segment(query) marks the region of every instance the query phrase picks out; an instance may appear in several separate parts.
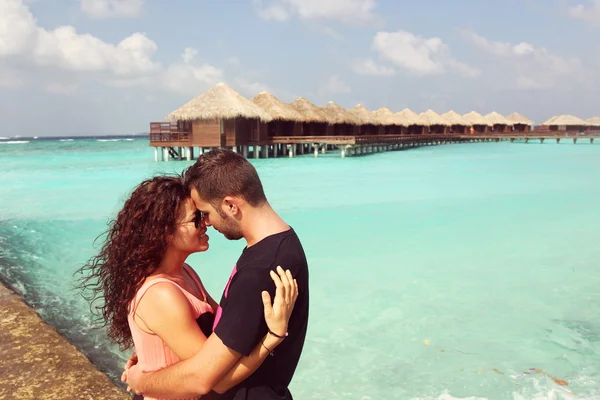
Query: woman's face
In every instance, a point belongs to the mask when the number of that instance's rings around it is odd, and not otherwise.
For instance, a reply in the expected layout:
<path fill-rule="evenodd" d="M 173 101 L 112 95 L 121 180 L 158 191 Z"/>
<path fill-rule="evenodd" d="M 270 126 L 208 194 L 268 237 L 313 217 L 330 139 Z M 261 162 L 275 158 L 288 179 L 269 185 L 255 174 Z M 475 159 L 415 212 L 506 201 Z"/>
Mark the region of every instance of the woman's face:
<path fill-rule="evenodd" d="M 209 238 L 206 234 L 206 227 L 203 220 L 199 218 L 199 214 L 192 199 L 188 198 L 183 203 L 180 209 L 177 223 L 177 227 L 171 243 L 177 250 L 190 253 L 207 251 L 209 247 Z"/>

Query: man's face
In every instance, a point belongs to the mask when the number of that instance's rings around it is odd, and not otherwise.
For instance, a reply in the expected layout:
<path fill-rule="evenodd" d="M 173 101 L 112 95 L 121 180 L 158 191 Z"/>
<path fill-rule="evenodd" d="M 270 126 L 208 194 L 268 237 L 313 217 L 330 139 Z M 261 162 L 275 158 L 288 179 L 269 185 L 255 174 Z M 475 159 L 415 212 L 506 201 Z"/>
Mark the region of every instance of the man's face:
<path fill-rule="evenodd" d="M 220 209 L 217 209 L 212 205 L 201 198 L 196 189 L 192 188 L 191 193 L 191 197 L 197 209 L 204 213 L 204 223 L 207 227 L 210 226 L 230 240 L 238 240 L 244 237 L 243 236 L 239 224 L 232 216 L 227 213 L 223 204 L 220 205 Z"/>

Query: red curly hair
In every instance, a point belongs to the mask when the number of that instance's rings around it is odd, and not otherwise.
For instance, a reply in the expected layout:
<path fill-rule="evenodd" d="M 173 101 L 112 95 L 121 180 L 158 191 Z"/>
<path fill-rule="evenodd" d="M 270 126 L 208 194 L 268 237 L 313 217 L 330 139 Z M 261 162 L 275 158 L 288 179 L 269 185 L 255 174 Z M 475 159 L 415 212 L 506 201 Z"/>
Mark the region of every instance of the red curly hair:
<path fill-rule="evenodd" d="M 108 336 L 124 350 L 130 348 L 133 343 L 128 321 L 129 305 L 146 278 L 158 269 L 168 245 L 167 237 L 175 232 L 180 208 L 189 195 L 180 177 L 159 176 L 144 181 L 136 187 L 115 219 L 109 223 L 109 229 L 101 236 L 106 235 L 100 252 L 88 260 L 86 264 L 76 272 L 83 275 L 80 279 L 79 287 L 84 298 L 90 302 L 91 311 L 103 326 L 108 326 Z"/>

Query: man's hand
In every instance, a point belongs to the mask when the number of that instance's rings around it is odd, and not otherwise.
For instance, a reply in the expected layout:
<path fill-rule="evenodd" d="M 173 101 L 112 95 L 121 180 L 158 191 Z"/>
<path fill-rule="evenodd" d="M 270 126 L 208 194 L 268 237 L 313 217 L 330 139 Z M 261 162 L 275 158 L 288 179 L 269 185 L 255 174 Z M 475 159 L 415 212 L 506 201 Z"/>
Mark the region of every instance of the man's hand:
<path fill-rule="evenodd" d="M 121 377 L 122 382 L 126 382 L 126 380 L 127 370 L 138 363 L 138 358 L 136 353 L 134 352 L 129 358 L 126 363 Z"/>
<path fill-rule="evenodd" d="M 145 374 L 137 364 L 125 370 L 122 376 L 122 380 L 128 384 L 127 391 L 129 392 L 133 392 L 136 394 L 142 394 L 141 386 L 141 382 Z"/>

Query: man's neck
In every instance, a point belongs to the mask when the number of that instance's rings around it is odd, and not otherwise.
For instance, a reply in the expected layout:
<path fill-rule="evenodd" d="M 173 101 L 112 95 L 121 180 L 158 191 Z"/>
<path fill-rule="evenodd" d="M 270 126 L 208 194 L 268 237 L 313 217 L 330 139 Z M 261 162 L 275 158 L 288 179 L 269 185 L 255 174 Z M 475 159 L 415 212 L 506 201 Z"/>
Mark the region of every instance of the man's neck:
<path fill-rule="evenodd" d="M 246 212 L 244 224 L 243 233 L 247 243 L 247 247 L 250 247 L 269 236 L 289 230 L 290 226 L 282 220 L 279 216 L 271 207 L 267 202 L 264 205 L 258 208 L 252 208 Z"/>

